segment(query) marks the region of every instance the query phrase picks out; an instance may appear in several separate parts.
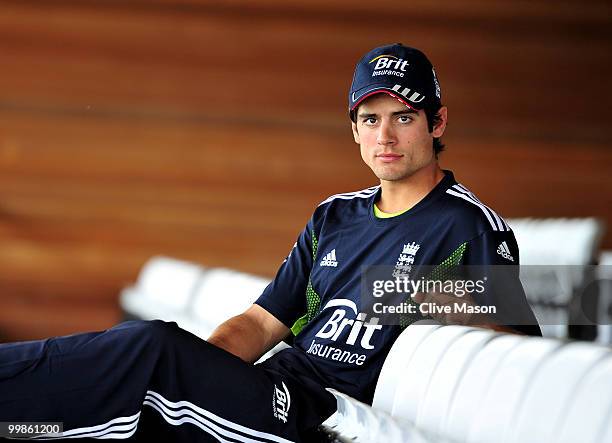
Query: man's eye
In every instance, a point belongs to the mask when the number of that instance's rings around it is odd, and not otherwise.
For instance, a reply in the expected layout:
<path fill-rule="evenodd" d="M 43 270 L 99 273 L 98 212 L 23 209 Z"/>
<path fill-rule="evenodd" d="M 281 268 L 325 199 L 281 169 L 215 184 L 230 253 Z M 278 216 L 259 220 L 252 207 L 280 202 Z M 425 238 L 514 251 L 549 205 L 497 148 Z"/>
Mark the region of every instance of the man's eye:
<path fill-rule="evenodd" d="M 401 123 L 408 123 L 412 121 L 412 118 L 410 116 L 406 115 L 401 115 L 403 116 L 399 116 L 399 118 L 398 118 Z"/>
<path fill-rule="evenodd" d="M 372 117 L 368 117 L 370 118 L 366 118 L 362 121 L 366 124 L 371 125 L 376 123 L 376 119 Z"/>

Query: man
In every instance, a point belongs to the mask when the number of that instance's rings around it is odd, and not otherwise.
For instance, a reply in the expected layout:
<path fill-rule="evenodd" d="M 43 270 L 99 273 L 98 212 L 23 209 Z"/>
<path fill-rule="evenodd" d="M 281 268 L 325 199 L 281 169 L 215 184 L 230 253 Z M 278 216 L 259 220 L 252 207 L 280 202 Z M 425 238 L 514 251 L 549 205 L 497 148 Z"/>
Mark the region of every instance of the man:
<path fill-rule="evenodd" d="M 506 222 L 454 179 L 452 172 L 440 170 L 437 159 L 447 120 L 435 71 L 424 53 L 397 43 L 372 50 L 357 64 L 348 100 L 354 139 L 360 147 L 362 158 L 381 182 L 379 186 L 332 196 L 319 204 L 275 278 L 252 307 L 221 325 L 206 342 L 166 322 L 128 322 L 105 331 L 0 347 L 0 422 L 51 421 L 64 422 L 64 437 L 135 438 L 144 441 L 155 437 L 171 441 L 252 441 L 265 442 L 312 441 L 309 433 L 335 410 L 335 400 L 324 388 L 332 387 L 367 403 L 372 400 L 377 377 L 392 343 L 406 326 L 423 315 L 413 312 L 404 313 L 388 323 L 369 309 L 372 294 L 362 288 L 362 271 L 373 265 L 380 266 L 390 282 L 417 278 L 423 266 L 431 265 L 430 278 L 459 280 L 452 274 L 459 265 L 509 265 L 512 269 L 504 274 L 504 288 L 513 288 L 501 295 L 491 277 L 480 292 L 475 290 L 460 302 L 476 306 L 492 305 L 500 310 L 492 315 L 432 315 L 444 322 L 454 319 L 466 324 L 473 317 L 477 324 L 497 327 L 501 321 L 508 328 L 539 334 L 539 329 L 526 301 L 517 274 L 518 250 L 514 237 Z M 413 306 L 442 304 L 459 300 L 455 295 L 433 292 L 426 294 L 405 293 L 403 299 Z M 278 342 L 291 336 L 294 345 L 258 365 L 249 365 Z"/>

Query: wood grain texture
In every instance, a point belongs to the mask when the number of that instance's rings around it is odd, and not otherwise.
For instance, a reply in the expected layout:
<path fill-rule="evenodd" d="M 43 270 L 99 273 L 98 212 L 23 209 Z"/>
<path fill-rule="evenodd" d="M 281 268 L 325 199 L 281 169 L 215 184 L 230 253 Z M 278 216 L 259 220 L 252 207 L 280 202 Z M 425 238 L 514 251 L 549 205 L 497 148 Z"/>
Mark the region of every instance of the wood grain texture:
<path fill-rule="evenodd" d="M 497 1 L 467 0 L 455 2 L 382 0 L 378 2 L 278 0 L 208 2 L 192 0 L 88 0 L 72 1 L 0 0 L 0 313 L 0 340 L 27 339 L 107 327 L 120 320 L 117 297 L 121 288 L 135 280 L 142 265 L 151 255 L 164 254 L 213 266 L 224 266 L 272 277 L 317 203 L 332 194 L 360 189 L 376 183 L 352 142 L 346 111 L 346 95 L 355 62 L 371 46 L 397 41 L 423 48 L 437 67 L 450 117 L 441 163 L 504 217 L 597 216 L 612 226 L 610 166 L 612 162 L 610 52 L 612 11 L 608 2 Z M 606 234 L 603 247 L 612 248 L 612 235 Z"/>

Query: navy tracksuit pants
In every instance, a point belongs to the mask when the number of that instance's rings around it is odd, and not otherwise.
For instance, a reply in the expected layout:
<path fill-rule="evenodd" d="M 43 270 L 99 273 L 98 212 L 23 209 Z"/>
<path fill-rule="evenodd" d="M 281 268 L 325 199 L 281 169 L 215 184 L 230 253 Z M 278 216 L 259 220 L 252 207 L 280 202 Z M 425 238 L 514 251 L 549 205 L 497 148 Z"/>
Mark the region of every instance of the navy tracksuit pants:
<path fill-rule="evenodd" d="M 298 378 L 282 365 L 282 352 L 258 365 L 251 365 L 180 328 L 176 324 L 157 321 L 128 321 L 102 332 L 87 333 L 30 342 L 0 344 L 0 422 L 63 422 L 63 438 L 112 438 L 146 442 L 154 441 L 177 442 L 289 442 L 314 441 L 312 430 L 334 412 L 336 403 L 332 395 L 316 382 L 308 383 L 304 377 Z"/>

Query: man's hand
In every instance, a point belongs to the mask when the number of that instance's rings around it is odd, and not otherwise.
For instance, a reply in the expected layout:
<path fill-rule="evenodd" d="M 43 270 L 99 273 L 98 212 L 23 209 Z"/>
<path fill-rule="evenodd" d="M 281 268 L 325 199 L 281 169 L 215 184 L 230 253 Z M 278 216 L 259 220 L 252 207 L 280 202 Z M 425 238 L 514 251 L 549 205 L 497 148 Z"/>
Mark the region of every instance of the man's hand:
<path fill-rule="evenodd" d="M 254 362 L 262 355 L 274 346 L 289 334 L 289 329 L 273 315 L 258 305 L 254 304 L 240 315 L 231 318 L 216 328 L 208 339 L 208 342 L 233 354 L 248 362 Z"/>

